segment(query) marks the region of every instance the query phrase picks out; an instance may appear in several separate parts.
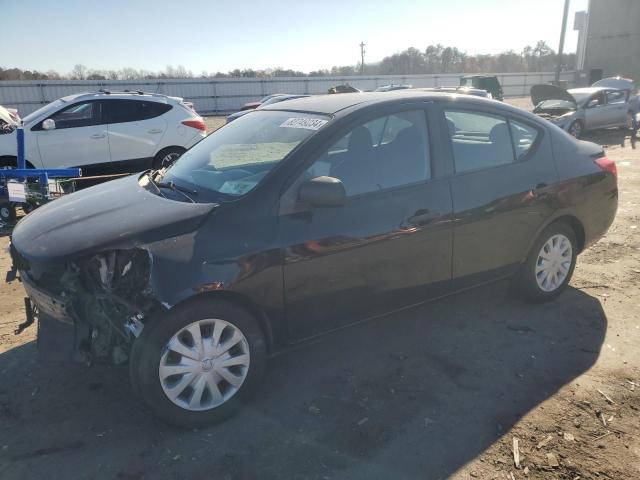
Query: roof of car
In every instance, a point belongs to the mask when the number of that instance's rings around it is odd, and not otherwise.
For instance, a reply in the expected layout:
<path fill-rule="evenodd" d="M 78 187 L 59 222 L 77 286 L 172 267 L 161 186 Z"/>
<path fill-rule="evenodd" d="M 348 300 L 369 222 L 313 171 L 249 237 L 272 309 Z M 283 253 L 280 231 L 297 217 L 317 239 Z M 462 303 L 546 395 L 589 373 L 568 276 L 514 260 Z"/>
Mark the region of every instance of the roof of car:
<path fill-rule="evenodd" d="M 611 88 L 603 87 L 586 87 L 582 88 L 578 88 L 570 89 L 567 91 L 570 93 L 581 93 L 590 94 L 598 92 L 604 90 L 610 89 Z"/>
<path fill-rule="evenodd" d="M 427 92 L 404 89 L 387 92 L 370 92 L 335 94 L 317 95 L 303 98 L 287 100 L 287 102 L 274 104 L 262 107 L 263 110 L 282 110 L 308 112 L 327 114 L 334 114 L 344 109 L 358 105 L 364 106 L 391 101 L 393 100 L 398 101 L 414 99 L 422 99 L 427 100 L 441 98 L 464 97 L 481 101 L 488 101 L 479 97 L 474 97 L 467 95 L 458 95 L 450 93 Z"/>
<path fill-rule="evenodd" d="M 118 99 L 141 99 L 150 100 L 163 103 L 167 103 L 169 99 L 180 100 L 176 97 L 172 97 L 165 95 L 154 93 L 136 92 L 99 91 L 97 92 L 85 92 L 62 97 L 62 100 L 66 102 L 76 101 L 81 99 L 86 100 L 94 98 L 99 99 L 109 98 Z"/>

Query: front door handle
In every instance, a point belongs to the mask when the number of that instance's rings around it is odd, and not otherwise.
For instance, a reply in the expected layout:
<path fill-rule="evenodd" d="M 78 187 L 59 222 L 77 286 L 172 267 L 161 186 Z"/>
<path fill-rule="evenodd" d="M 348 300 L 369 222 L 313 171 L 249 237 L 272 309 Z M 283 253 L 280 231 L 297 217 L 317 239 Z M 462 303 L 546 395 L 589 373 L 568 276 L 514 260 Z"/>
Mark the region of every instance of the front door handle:
<path fill-rule="evenodd" d="M 89 137 L 92 139 L 101 139 L 106 137 L 106 135 L 104 134 L 94 134 Z"/>
<path fill-rule="evenodd" d="M 162 133 L 162 129 L 150 129 L 149 131 L 148 129 L 148 133 L 153 134 L 155 134 Z"/>

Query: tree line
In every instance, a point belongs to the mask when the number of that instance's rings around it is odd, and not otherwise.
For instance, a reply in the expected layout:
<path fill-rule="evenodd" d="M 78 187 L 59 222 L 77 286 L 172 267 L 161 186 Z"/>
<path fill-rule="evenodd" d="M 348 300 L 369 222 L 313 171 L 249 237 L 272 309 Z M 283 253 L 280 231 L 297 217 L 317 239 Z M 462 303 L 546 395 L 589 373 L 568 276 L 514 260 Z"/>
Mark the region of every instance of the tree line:
<path fill-rule="evenodd" d="M 365 63 L 364 68 L 359 64 L 340 66 L 308 72 L 304 72 L 280 67 L 262 70 L 246 69 L 237 69 L 224 73 L 203 71 L 199 74 L 195 74 L 183 66 L 167 66 L 164 71 L 156 72 L 132 68 L 124 68 L 117 70 L 92 69 L 80 64 L 75 65 L 71 72 L 62 75 L 54 70 L 43 72 L 0 67 L 0 80 L 58 80 L 62 79 L 81 80 L 122 80 L 244 77 L 257 78 L 263 77 L 328 76 L 377 75 L 398 75 L 425 74 L 511 72 L 551 71 L 555 69 L 557 61 L 556 52 L 543 41 L 538 41 L 535 46 L 527 46 L 520 52 L 509 50 L 496 54 L 479 54 L 471 55 L 456 48 L 439 44 L 429 46 L 423 50 L 412 47 L 384 58 L 376 63 Z M 575 68 L 576 57 L 573 52 L 562 56 L 562 69 L 571 70 Z"/>

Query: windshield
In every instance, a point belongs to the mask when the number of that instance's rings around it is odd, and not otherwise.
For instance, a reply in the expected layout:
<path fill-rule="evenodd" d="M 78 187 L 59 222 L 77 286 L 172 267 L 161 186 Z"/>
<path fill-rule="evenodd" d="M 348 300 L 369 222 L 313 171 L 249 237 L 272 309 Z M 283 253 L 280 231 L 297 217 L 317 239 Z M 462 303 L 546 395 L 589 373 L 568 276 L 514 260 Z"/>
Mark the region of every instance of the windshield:
<path fill-rule="evenodd" d="M 593 94 L 593 92 L 586 92 L 571 90 L 567 91 L 573 96 L 576 101 L 576 103 L 580 105 L 587 101 Z"/>
<path fill-rule="evenodd" d="M 28 115 L 23 118 L 23 123 L 26 125 L 31 121 L 37 118 L 42 114 L 48 111 L 55 110 L 63 106 L 66 102 L 61 99 L 59 99 L 46 105 L 40 108 Z"/>
<path fill-rule="evenodd" d="M 553 99 L 543 101 L 539 104 L 537 108 L 544 109 L 575 109 L 575 105 L 571 102 L 565 100 Z"/>
<path fill-rule="evenodd" d="M 252 112 L 241 117 L 213 133 L 189 150 L 164 174 L 163 181 L 168 181 L 200 191 L 214 193 L 217 199 L 236 198 L 247 193 L 258 185 L 265 176 L 297 146 L 330 120 L 327 116 L 306 113 L 262 110 Z"/>

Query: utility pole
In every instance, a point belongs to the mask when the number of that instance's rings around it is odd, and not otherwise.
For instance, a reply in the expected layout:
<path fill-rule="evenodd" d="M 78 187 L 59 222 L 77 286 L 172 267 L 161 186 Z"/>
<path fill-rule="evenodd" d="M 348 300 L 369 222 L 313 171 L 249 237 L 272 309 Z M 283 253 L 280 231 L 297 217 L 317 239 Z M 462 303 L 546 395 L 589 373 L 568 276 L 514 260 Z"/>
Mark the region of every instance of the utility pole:
<path fill-rule="evenodd" d="M 562 59 L 565 40 L 566 29 L 567 23 L 570 0 L 565 0 L 561 32 L 560 37 L 560 41 L 558 49 L 558 54 L 556 70 L 555 74 L 555 78 L 556 84 L 559 84 L 560 79 L 560 75 L 562 64 Z"/>
<path fill-rule="evenodd" d="M 360 74 L 363 75 L 364 75 L 364 59 L 365 49 L 364 51 L 365 43 L 363 42 L 361 42 L 359 46 L 360 46 L 361 52 L 361 63 Z"/>

